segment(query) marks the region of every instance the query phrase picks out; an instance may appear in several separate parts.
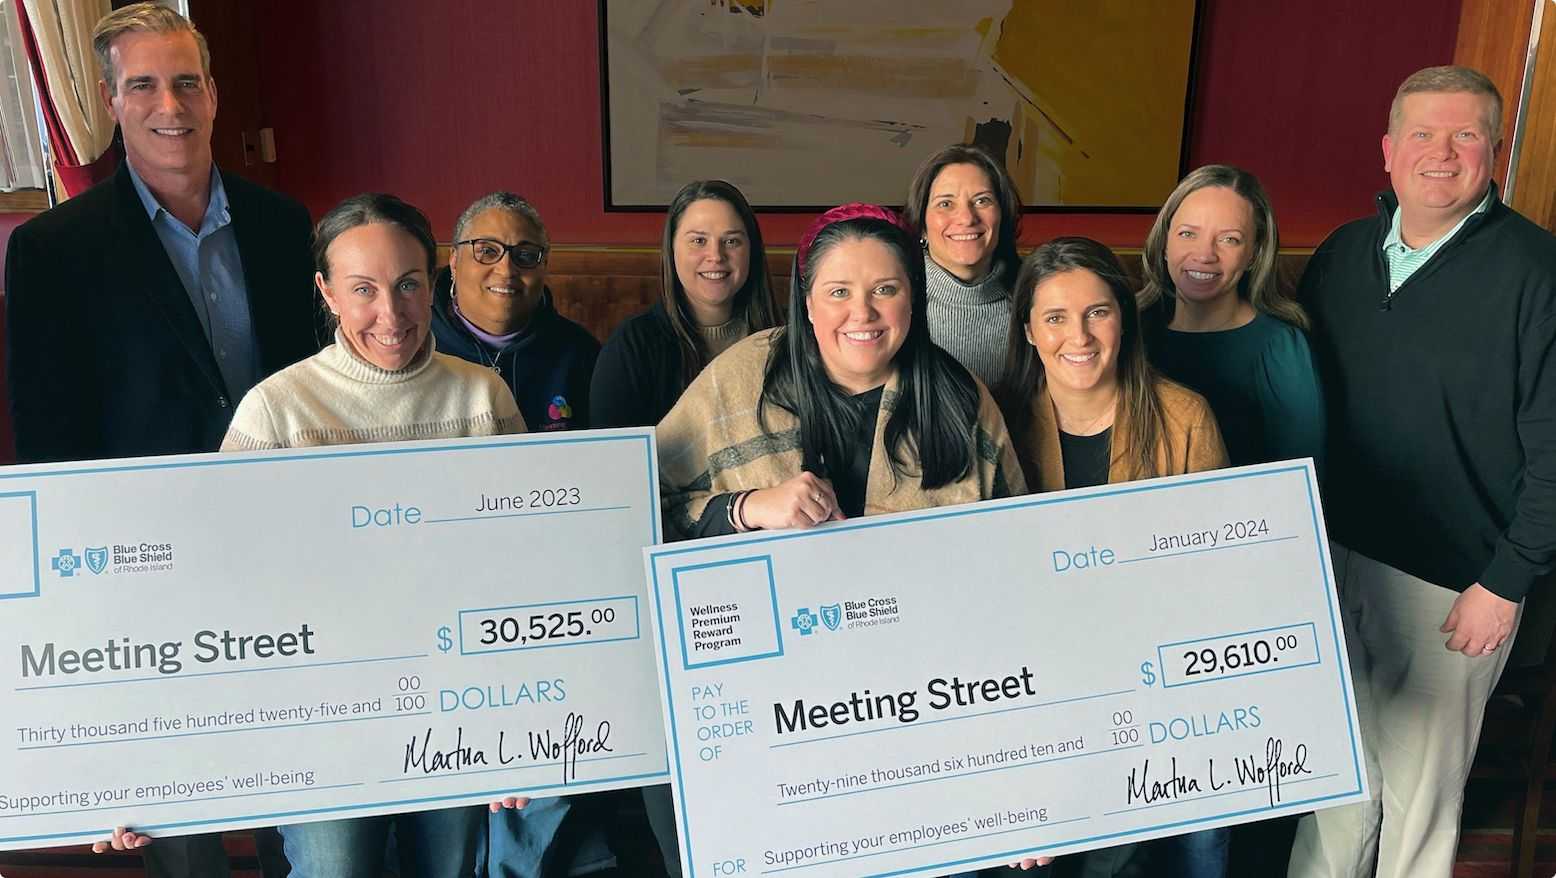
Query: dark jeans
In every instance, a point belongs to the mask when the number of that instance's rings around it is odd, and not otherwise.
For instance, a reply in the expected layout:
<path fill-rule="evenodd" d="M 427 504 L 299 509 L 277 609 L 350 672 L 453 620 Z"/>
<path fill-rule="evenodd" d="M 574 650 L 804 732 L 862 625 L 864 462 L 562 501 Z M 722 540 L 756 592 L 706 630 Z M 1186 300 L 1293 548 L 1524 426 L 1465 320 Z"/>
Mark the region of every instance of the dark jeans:
<path fill-rule="evenodd" d="M 219 832 L 211 834 L 158 838 L 152 845 L 140 850 L 147 875 L 153 878 L 227 878 L 230 874 L 229 862 Z"/>
<path fill-rule="evenodd" d="M 1164 878 L 1223 878 L 1227 875 L 1231 833 L 1231 829 L 1220 828 L 1199 831 L 1151 842 L 1153 868 L 1150 874 Z"/>
<path fill-rule="evenodd" d="M 487 824 L 487 807 L 475 806 L 427 811 L 389 816 L 361 817 L 279 827 L 292 868 L 292 878 L 380 878 L 384 870 L 385 850 L 392 824 L 396 837 L 401 875 L 422 878 L 468 878 L 476 874 L 478 844 Z"/>

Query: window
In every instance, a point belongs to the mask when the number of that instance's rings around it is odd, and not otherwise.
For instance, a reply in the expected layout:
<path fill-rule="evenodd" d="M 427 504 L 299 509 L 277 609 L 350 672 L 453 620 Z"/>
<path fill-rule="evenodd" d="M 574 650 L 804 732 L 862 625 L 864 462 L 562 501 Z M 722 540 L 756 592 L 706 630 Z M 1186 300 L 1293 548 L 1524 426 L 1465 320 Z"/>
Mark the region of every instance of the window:
<path fill-rule="evenodd" d="M 11 7 L 21 0 L 0 0 L 0 70 L 0 193 L 26 189 L 43 190 L 46 184 L 43 149 L 39 137 L 39 122 L 30 69 L 23 51 L 16 11 Z"/>

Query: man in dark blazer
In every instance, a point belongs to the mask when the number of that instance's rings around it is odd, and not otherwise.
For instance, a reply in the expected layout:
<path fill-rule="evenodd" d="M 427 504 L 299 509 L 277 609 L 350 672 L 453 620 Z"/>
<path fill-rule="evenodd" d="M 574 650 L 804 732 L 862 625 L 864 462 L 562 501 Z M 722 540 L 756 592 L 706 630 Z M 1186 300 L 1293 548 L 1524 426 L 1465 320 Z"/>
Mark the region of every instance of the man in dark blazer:
<path fill-rule="evenodd" d="M 102 86 L 122 133 L 128 159 L 111 179 L 35 218 L 13 232 L 6 259 L 7 356 L 17 460 L 27 462 L 186 453 L 216 450 L 239 398 L 259 379 L 318 350 L 311 298 L 310 217 L 300 203 L 226 173 L 214 173 L 209 141 L 217 98 L 203 38 L 181 16 L 151 12 L 140 3 L 107 16 L 97 31 L 110 27 Z M 225 202 L 218 217 L 206 215 L 218 190 Z M 223 251 L 236 266 L 221 272 Z"/>
<path fill-rule="evenodd" d="M 22 225 L 11 236 L 6 262 L 8 378 L 17 457 L 22 463 L 216 451 L 240 397 L 266 375 L 318 351 L 311 286 L 310 219 L 303 205 L 215 168 L 209 143 L 217 101 L 206 42 L 188 20 L 154 3 L 137 3 L 104 16 L 93 32 L 101 73 L 100 91 L 121 131 L 127 159 L 111 179 Z M 218 834 L 149 840 L 131 835 L 114 838 L 113 847 L 142 847 L 148 873 L 157 876 L 226 876 L 230 869 Z"/>

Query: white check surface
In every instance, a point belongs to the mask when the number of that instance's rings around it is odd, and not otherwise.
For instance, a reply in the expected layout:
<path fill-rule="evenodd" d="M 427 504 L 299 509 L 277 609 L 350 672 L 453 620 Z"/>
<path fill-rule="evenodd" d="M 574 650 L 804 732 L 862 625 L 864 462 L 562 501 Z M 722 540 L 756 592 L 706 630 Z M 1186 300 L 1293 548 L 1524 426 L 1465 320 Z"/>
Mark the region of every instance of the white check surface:
<path fill-rule="evenodd" d="M 9 742 L 0 753 L 0 848 L 42 847 L 104 837 L 114 825 L 130 825 L 155 836 L 445 807 L 519 793 L 543 796 L 664 782 L 666 759 L 641 574 L 641 549 L 659 541 L 656 466 L 651 430 L 623 430 L 5 468 L 0 471 L 0 703 Z"/>
<path fill-rule="evenodd" d="M 1040 854 L 1060 854 L 1356 802 L 1366 797 L 1362 757 L 1322 518 L 1311 463 L 1283 463 L 854 521 L 808 531 L 752 534 L 647 549 L 645 557 L 663 683 L 683 862 L 689 878 L 742 875 L 940 875 Z"/>

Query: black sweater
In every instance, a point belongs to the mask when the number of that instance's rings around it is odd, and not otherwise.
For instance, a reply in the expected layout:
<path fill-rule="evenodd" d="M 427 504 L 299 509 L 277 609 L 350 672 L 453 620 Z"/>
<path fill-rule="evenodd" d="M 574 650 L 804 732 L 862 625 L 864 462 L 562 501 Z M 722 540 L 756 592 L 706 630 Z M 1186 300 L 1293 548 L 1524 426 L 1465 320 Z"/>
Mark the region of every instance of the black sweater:
<path fill-rule="evenodd" d="M 453 310 L 449 268 L 441 269 L 434 283 L 433 330 L 438 351 L 496 370 L 512 391 L 528 430 L 533 432 L 588 428 L 593 425 L 589 420 L 591 376 L 601 347 L 587 329 L 557 313 L 549 289 L 545 290 L 524 329 L 502 349 L 495 351 L 471 333 Z"/>
<path fill-rule="evenodd" d="M 614 331 L 601 350 L 595 369 L 590 396 L 590 423 L 597 428 L 614 427 L 655 426 L 669 412 L 686 388 L 681 350 L 662 304 L 656 302 L 649 310 L 626 320 Z"/>
<path fill-rule="evenodd" d="M 1550 573 L 1556 551 L 1556 239 L 1493 198 L 1488 211 L 1474 216 L 1391 296 L 1382 246 L 1397 202 L 1391 192 L 1378 196 L 1379 216 L 1341 226 L 1315 252 L 1302 279 L 1301 298 L 1315 317 L 1313 344 L 1323 380 L 1329 424 L 1325 508 L 1331 535 L 1345 546 L 1425 580 L 1460 591 L 1476 583 L 1505 598 L 1518 601 Z"/>

